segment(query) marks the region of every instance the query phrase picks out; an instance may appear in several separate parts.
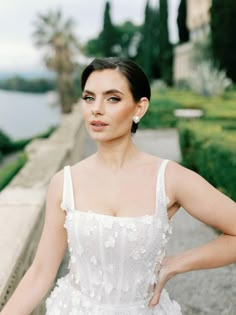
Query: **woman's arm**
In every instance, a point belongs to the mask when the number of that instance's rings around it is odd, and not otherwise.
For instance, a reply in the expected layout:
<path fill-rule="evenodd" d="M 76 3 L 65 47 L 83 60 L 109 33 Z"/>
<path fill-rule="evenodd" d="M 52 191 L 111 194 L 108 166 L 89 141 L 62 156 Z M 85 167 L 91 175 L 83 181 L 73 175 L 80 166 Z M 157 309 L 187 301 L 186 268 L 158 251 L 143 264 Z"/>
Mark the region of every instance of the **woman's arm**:
<path fill-rule="evenodd" d="M 218 238 L 204 245 L 184 252 L 171 257 L 167 257 L 163 262 L 162 270 L 160 271 L 158 284 L 155 286 L 154 295 L 150 302 L 150 305 L 155 305 L 158 303 L 161 291 L 167 281 L 174 276 L 178 274 L 190 271 L 202 269 L 215 268 L 236 262 L 236 203 L 225 195 L 216 189 L 198 174 L 174 162 L 170 162 L 166 170 L 166 178 L 168 178 L 168 193 L 170 192 L 173 201 L 184 208 L 187 212 L 197 219 L 223 232 Z"/>
<path fill-rule="evenodd" d="M 67 247 L 67 241 L 66 232 L 64 228 L 65 213 L 60 209 L 60 203 L 62 194 L 63 178 L 63 174 L 61 170 L 52 177 L 52 178 L 49 184 L 46 200 L 45 219 L 44 226 L 35 257 L 32 264 L 20 282 L 15 291 L 3 309 L 0 313 L 2 315 L 29 315 L 41 301 L 50 288 L 54 280 Z"/>

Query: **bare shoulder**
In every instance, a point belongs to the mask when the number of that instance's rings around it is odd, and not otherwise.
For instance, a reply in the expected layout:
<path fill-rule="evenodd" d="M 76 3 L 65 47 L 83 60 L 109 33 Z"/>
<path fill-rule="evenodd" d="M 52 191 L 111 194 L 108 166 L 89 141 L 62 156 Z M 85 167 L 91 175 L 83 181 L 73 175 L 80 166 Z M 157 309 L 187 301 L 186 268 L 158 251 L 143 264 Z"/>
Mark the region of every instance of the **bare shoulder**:
<path fill-rule="evenodd" d="M 62 200 L 63 193 L 64 175 L 64 166 L 63 168 L 59 170 L 51 177 L 48 188 L 48 199 L 52 196 L 59 204 Z M 88 169 L 89 165 L 91 165 L 92 156 L 89 157 L 74 164 L 70 166 L 71 168 L 71 173 L 74 174 L 81 174 L 84 170 Z"/>
<path fill-rule="evenodd" d="M 64 180 L 64 166 L 63 168 L 57 171 L 51 178 L 50 183 L 54 186 L 59 187 L 57 188 L 62 189 L 63 184 Z"/>
<path fill-rule="evenodd" d="M 168 165 L 166 171 L 167 184 L 167 188 L 170 192 L 170 193 L 176 201 L 181 202 L 181 200 L 179 200 L 179 195 L 183 194 L 192 189 L 198 189 L 204 186 L 210 187 L 211 185 L 201 176 L 197 173 L 189 169 L 174 161 L 170 160 L 169 159 Z"/>
<path fill-rule="evenodd" d="M 229 234 L 235 234 L 236 224 L 231 222 L 236 222 L 236 203 L 226 195 L 216 188 L 199 174 L 175 162 L 171 161 L 167 169 L 168 185 L 174 200 L 188 212 L 192 216 L 203 222 Z"/>
<path fill-rule="evenodd" d="M 55 188 L 60 195 L 61 195 L 63 189 L 64 175 L 64 166 L 63 168 L 57 171 L 51 178 L 50 183 L 49 185 Z M 87 158 L 80 161 L 72 165 L 70 165 L 72 173 L 73 172 L 75 172 L 83 170 L 88 168 L 92 161 L 93 155 Z"/>
<path fill-rule="evenodd" d="M 197 188 L 206 187 L 209 189 L 214 187 L 208 182 L 200 175 L 194 171 L 185 167 L 178 163 L 174 161 L 170 160 L 166 171 L 166 176 L 168 179 L 169 184 L 174 192 L 182 192 L 180 191 L 186 192 L 186 188 L 188 188 L 188 190 L 192 188 L 196 189 Z"/>
<path fill-rule="evenodd" d="M 202 178 L 198 173 L 186 167 L 175 161 L 171 160 L 169 160 L 167 170 L 167 176 L 174 180 L 174 181 L 180 179 L 184 177 L 185 180 L 189 179 L 193 179 L 193 178 L 197 179 L 198 178 Z"/>
<path fill-rule="evenodd" d="M 95 154 L 94 154 L 90 156 L 72 165 L 71 164 L 71 169 L 72 173 L 80 173 L 87 170 L 93 166 L 93 163 Z"/>
<path fill-rule="evenodd" d="M 52 200 L 53 198 L 55 203 L 56 202 L 59 204 L 61 201 L 62 196 L 63 192 L 64 173 L 64 170 L 62 169 L 58 171 L 51 177 L 48 187 L 47 194 L 47 199 Z"/>

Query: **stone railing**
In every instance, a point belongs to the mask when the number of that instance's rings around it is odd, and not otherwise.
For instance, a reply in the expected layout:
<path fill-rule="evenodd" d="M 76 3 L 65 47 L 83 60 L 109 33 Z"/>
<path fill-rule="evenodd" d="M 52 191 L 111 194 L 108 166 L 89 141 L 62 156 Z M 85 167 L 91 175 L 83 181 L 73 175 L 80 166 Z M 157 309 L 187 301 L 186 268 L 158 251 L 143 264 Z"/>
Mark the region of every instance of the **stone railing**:
<path fill-rule="evenodd" d="M 175 117 L 183 119 L 191 120 L 192 119 L 199 118 L 203 116 L 203 110 L 199 109 L 186 108 L 184 109 L 178 109 L 174 110 L 174 113 Z"/>
<path fill-rule="evenodd" d="M 34 140 L 27 145 L 26 150 L 29 160 L 9 184 L 0 192 L 0 310 L 13 292 L 22 277 L 32 262 L 38 243 L 41 233 L 44 220 L 45 199 L 49 182 L 52 176 L 66 164 L 73 164 L 80 160 L 83 153 L 81 148 L 85 137 L 85 129 L 80 110 L 79 105 L 75 105 L 72 114 L 63 114 L 61 117 L 61 123 L 58 129 L 47 139 L 38 139 Z M 45 314 L 43 301 L 40 306 L 33 312 L 34 315 L 39 314 Z"/>

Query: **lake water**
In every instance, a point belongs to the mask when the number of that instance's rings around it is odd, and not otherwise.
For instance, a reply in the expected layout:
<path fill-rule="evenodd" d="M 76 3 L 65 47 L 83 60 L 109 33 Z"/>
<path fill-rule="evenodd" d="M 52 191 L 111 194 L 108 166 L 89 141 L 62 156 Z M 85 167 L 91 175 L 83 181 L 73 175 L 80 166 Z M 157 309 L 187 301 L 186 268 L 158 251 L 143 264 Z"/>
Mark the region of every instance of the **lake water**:
<path fill-rule="evenodd" d="M 16 92 L 6 91 L 0 90 L 0 127 L 11 139 L 16 140 L 27 138 L 31 137 L 47 130 L 51 126 L 57 126 L 60 122 L 60 107 L 55 105 L 54 106 L 50 105 L 51 99 L 48 93 L 43 94 L 39 94 Z"/>

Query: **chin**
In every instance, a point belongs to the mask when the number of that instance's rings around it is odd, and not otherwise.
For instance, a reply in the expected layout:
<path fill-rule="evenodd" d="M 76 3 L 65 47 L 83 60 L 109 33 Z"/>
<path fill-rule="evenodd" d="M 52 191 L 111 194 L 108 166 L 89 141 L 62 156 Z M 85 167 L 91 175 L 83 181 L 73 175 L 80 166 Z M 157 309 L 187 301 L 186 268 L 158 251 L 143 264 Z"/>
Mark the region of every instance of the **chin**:
<path fill-rule="evenodd" d="M 91 139 L 97 142 L 108 142 L 116 140 L 121 138 L 125 136 L 125 134 L 123 133 L 108 133 L 89 131 L 89 136 L 90 134 Z"/>
<path fill-rule="evenodd" d="M 115 137 L 110 136 L 106 135 L 92 134 L 90 132 L 90 136 L 93 141 L 94 139 L 94 141 L 99 143 L 100 142 L 109 142 L 115 139 Z"/>
<path fill-rule="evenodd" d="M 93 139 L 95 141 L 108 141 L 106 140 L 110 141 L 108 140 L 112 137 L 110 136 L 106 133 L 102 132 L 97 132 L 90 130 L 88 130 L 88 133 L 92 140 Z"/>

